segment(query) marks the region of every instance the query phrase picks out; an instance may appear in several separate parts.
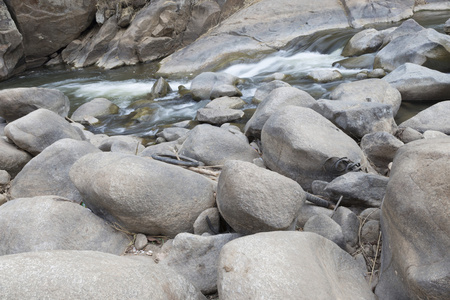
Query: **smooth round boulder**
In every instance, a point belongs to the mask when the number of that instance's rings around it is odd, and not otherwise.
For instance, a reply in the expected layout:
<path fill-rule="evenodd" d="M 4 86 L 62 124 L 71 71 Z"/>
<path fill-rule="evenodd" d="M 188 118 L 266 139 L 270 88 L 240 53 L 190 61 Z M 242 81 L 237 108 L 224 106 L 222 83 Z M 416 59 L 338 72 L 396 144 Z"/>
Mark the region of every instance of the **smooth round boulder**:
<path fill-rule="evenodd" d="M 2 138 L 0 138 L 0 169 L 5 170 L 10 174 L 13 179 L 32 158 L 30 154 L 20 149 L 13 144 L 6 141 Z"/>
<path fill-rule="evenodd" d="M 261 299 L 294 299 L 298 300 L 315 299 L 375 299 L 364 278 L 364 272 L 355 259 L 331 241 L 314 233 L 302 232 L 266 232 L 243 237 L 230 241 L 222 248 L 219 259 L 218 274 L 218 291 L 220 300 Z"/>
<path fill-rule="evenodd" d="M 26 252 L 32 252 L 48 250 L 89 250 L 110 253 L 117 255 L 123 254 L 132 239 L 125 234 L 112 228 L 107 222 L 94 214 L 88 209 L 67 199 L 56 196 L 40 196 L 38 197 L 13 199 L 0 207 L 0 238 L 2 242 L 0 246 L 0 255 L 5 255 Z"/>
<path fill-rule="evenodd" d="M 241 92 L 234 86 L 238 83 L 238 78 L 232 75 L 225 73 L 204 72 L 196 76 L 192 81 L 191 85 L 191 89 L 192 95 L 195 100 L 213 99 L 225 96 L 242 96 Z"/>
<path fill-rule="evenodd" d="M 11 122 L 24 116 L 31 112 L 40 108 L 44 108 L 52 111 L 63 117 L 67 117 L 70 109 L 70 102 L 67 96 L 64 95 L 61 91 L 54 89 L 30 87 L 32 88 L 17 88 L 1 90 L 0 93 L 0 116 L 9 122 Z"/>
<path fill-rule="evenodd" d="M 49 195 L 55 195 L 66 198 L 78 203 L 82 202 L 83 198 L 79 191 L 73 184 L 69 177 L 69 170 L 76 161 L 83 156 L 90 153 L 100 152 L 100 150 L 88 142 L 69 139 L 62 139 L 52 144 L 35 157 L 29 161 L 15 178 L 11 185 L 10 194 L 12 198 L 22 198 Z"/>
<path fill-rule="evenodd" d="M 379 282 L 375 291 L 379 299 L 418 299 L 422 298 L 439 299 L 447 299 L 450 292 L 450 262 L 449 258 L 450 238 L 450 220 L 448 216 L 450 209 L 450 157 L 449 153 L 450 145 L 450 137 L 431 139 L 423 139 L 409 143 L 399 149 L 394 160 L 387 189 L 382 206 L 381 227 L 383 239 Z"/>
<path fill-rule="evenodd" d="M 291 85 L 283 81 L 279 80 L 273 80 L 271 81 L 266 83 L 258 87 L 255 92 L 253 99 L 252 98 L 252 103 L 258 104 L 263 101 L 270 92 L 277 88 L 282 87 L 290 87 Z"/>
<path fill-rule="evenodd" d="M 9 123 L 5 128 L 5 135 L 11 140 L 20 148 L 28 152 L 33 155 L 36 155 L 43 151 L 44 149 L 60 139 L 69 138 L 77 140 L 81 140 L 83 139 L 77 129 L 69 124 L 65 119 L 50 110 L 44 109 L 38 109 L 21 118 Z"/>
<path fill-rule="evenodd" d="M 450 111 L 450 100 L 448 101 L 443 101 L 433 105 L 426 109 L 420 112 L 416 115 L 400 124 L 399 127 L 409 127 L 423 133 L 428 130 L 439 131 L 448 135 L 450 134 L 450 123 L 448 118 Z"/>
<path fill-rule="evenodd" d="M 341 55 L 349 57 L 350 56 L 357 56 L 368 53 L 376 52 L 381 46 L 383 41 L 384 35 L 379 31 L 373 28 L 368 28 L 370 29 L 363 30 L 355 34 L 348 42 L 342 51 Z"/>
<path fill-rule="evenodd" d="M 187 279 L 166 267 L 162 267 L 154 263 L 95 251 L 57 251 L 44 251 L 32 253 L 24 253 L 0 257 L 0 273 L 4 276 L 0 276 L 0 298 L 7 300 L 20 299 L 27 299 L 32 295 L 40 299 L 169 299 L 207 300 Z"/>
<path fill-rule="evenodd" d="M 200 213 L 206 209 L 214 206 L 214 185 L 211 181 L 199 174 L 179 167 L 147 158 L 128 154 L 110 152 L 89 154 L 78 160 L 72 167 L 69 174 L 71 179 L 82 195 L 85 203 L 94 213 L 128 231 L 143 233 L 150 235 L 165 235 L 172 237 L 181 232 L 193 232 L 193 224 Z"/>
<path fill-rule="evenodd" d="M 87 117 L 93 117 L 97 118 L 98 117 L 107 116 L 113 114 L 117 114 L 119 111 L 119 107 L 106 98 L 96 98 L 92 100 L 83 104 L 75 110 L 71 117 L 72 121 L 81 122 Z"/>
<path fill-rule="evenodd" d="M 375 102 L 392 105 L 393 115 L 396 116 L 402 100 L 400 92 L 383 79 L 366 79 L 347 83 L 342 83 L 333 90 L 330 95 L 330 99 L 335 100 L 347 100 L 363 102 Z"/>
<path fill-rule="evenodd" d="M 268 119 L 263 128 L 261 138 L 263 153 L 263 160 L 268 168 L 296 181 L 307 191 L 311 188 L 312 181 L 319 180 L 329 181 L 338 176 L 333 170 L 326 170 L 325 165 L 332 159 L 345 157 L 354 163 L 360 163 L 362 167 L 366 167 L 367 162 L 363 153 L 355 141 L 323 116 L 311 109 L 295 106 L 289 106 L 277 111 Z"/>
<path fill-rule="evenodd" d="M 236 232 L 244 234 L 250 234 L 267 231 L 288 230 L 295 230 L 296 221 L 298 214 L 306 199 L 306 194 L 298 183 L 291 179 L 266 169 L 261 168 L 249 162 L 235 161 L 227 161 L 224 166 L 218 180 L 217 197 L 216 201 L 220 213 L 227 222 Z"/>

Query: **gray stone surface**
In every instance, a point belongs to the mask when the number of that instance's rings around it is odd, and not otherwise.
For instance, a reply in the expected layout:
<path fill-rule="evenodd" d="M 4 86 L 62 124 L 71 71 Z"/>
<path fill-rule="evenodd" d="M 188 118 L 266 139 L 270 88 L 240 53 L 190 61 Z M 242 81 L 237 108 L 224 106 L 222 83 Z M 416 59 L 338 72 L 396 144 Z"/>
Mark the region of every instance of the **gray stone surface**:
<path fill-rule="evenodd" d="M 442 132 L 446 134 L 450 134 L 450 120 L 448 117 L 450 109 L 450 100 L 448 101 L 443 101 L 433 105 L 426 109 L 420 112 L 416 115 L 400 124 L 399 127 L 410 127 L 422 133 L 428 130 L 433 130 Z"/>
<path fill-rule="evenodd" d="M 306 92 L 293 87 L 281 87 L 275 89 L 270 92 L 258 106 L 250 120 L 246 123 L 244 131 L 247 136 L 252 136 L 258 138 L 260 137 L 262 128 L 269 117 L 275 112 L 289 105 L 291 105 L 312 108 L 316 106 L 316 100 Z"/>
<path fill-rule="evenodd" d="M 405 144 L 416 140 L 423 139 L 423 134 L 412 128 L 408 127 L 399 127 L 399 129 L 396 134 L 396 137 L 404 143 L 406 143 Z"/>
<path fill-rule="evenodd" d="M 28 153 L 18 148 L 13 144 L 6 141 L 2 138 L 0 138 L 0 169 L 8 171 L 13 179 L 31 159 L 33 157 Z"/>
<path fill-rule="evenodd" d="M 160 137 L 160 136 L 164 138 L 165 140 L 169 142 L 178 140 L 180 138 L 184 137 L 189 131 L 189 129 L 185 128 L 174 127 L 170 127 L 168 128 L 164 128 L 163 131 L 158 133 L 157 136 Z"/>
<path fill-rule="evenodd" d="M 202 212 L 198 217 L 194 223 L 193 228 L 194 226 L 194 234 L 202 235 L 203 233 L 214 234 L 218 232 L 219 232 L 220 226 L 220 217 L 218 209 L 215 207 L 211 208 L 209 208 Z M 212 231 L 206 219 L 208 217 L 215 232 Z"/>
<path fill-rule="evenodd" d="M 37 155 L 49 146 L 60 139 L 69 138 L 77 140 L 82 140 L 81 134 L 62 117 L 51 111 L 46 109 L 38 109 L 21 118 L 9 123 L 5 128 L 5 135 L 11 140 L 20 148 L 28 152 L 33 155 Z"/>
<path fill-rule="evenodd" d="M 335 221 L 326 215 L 320 214 L 312 217 L 307 221 L 303 228 L 303 231 L 308 232 L 312 232 L 322 236 L 328 239 L 333 242 L 341 248 L 345 250 L 346 248 L 346 240 L 344 234 L 340 225 Z"/>
<path fill-rule="evenodd" d="M 40 108 L 44 108 L 52 111 L 63 117 L 68 116 L 70 105 L 69 99 L 60 91 L 54 89 L 40 88 L 36 88 L 21 88 L 5 89 L 0 91 L 0 116 L 9 122 L 13 121 L 26 115 L 31 112 Z"/>
<path fill-rule="evenodd" d="M 402 96 L 402 100 L 415 101 L 424 101 L 428 100 L 432 101 L 445 100 L 449 100 L 450 96 L 450 74 L 444 73 L 434 70 L 412 63 L 405 63 L 394 70 L 382 79 L 385 80 L 400 92 Z"/>
<path fill-rule="evenodd" d="M 197 126 L 189 132 L 181 148 L 180 154 L 197 160 L 206 164 L 207 165 L 222 165 L 228 160 L 235 160 L 252 161 L 254 159 L 259 157 L 258 153 L 249 145 L 248 141 L 244 141 L 240 135 L 241 134 L 235 134 L 224 128 L 220 128 L 207 124 L 203 124 Z"/>
<path fill-rule="evenodd" d="M 376 52 L 381 46 L 383 42 L 384 34 L 381 32 L 373 28 L 369 28 L 361 31 L 355 34 L 348 42 L 342 51 L 342 56 L 357 56 L 368 53 Z"/>
<path fill-rule="evenodd" d="M 339 206 L 331 218 L 338 224 L 339 224 L 342 230 L 344 237 L 346 246 L 346 250 L 354 249 L 358 242 L 358 233 L 360 225 L 360 221 L 358 218 L 358 216 L 349 209 L 343 206 Z"/>
<path fill-rule="evenodd" d="M 299 184 L 292 180 L 279 174 L 266 169 L 263 169 L 249 162 L 235 161 L 229 161 L 225 163 L 219 178 L 216 200 L 218 208 L 222 216 L 227 222 L 236 232 L 244 234 L 252 234 L 257 232 L 283 230 L 294 230 L 298 213 L 305 201 L 306 196 Z"/>
<path fill-rule="evenodd" d="M 134 154 L 136 155 L 143 151 L 145 147 L 142 144 L 142 139 L 138 137 L 132 136 L 111 136 L 113 137 L 108 137 L 102 140 L 98 146 L 99 149 L 103 151 L 118 152 L 123 153 Z"/>
<path fill-rule="evenodd" d="M 84 156 L 75 163 L 70 171 L 70 178 L 82 195 L 85 203 L 95 213 L 111 222 L 116 223 L 128 231 L 153 235 L 163 234 L 172 237 L 181 232 L 193 232 L 193 225 L 199 214 L 206 209 L 214 206 L 214 186 L 212 182 L 201 175 L 176 166 L 143 157 L 119 153 L 98 153 Z"/>
<path fill-rule="evenodd" d="M 398 149 L 404 145 L 404 143 L 388 132 L 384 132 L 380 131 L 365 135 L 361 140 L 360 144 L 361 148 L 369 160 L 375 168 L 380 174 L 386 174 L 388 170 L 388 166 L 393 160 L 396 153 Z"/>
<path fill-rule="evenodd" d="M 90 117 L 101 117 L 119 113 L 119 107 L 106 98 L 96 98 L 92 100 L 83 104 L 75 110 L 73 114 L 71 115 L 71 119 L 77 122 L 82 122 L 85 118 Z"/>
<path fill-rule="evenodd" d="M 225 109 L 209 108 L 202 108 L 197 111 L 196 119 L 200 122 L 204 122 L 212 124 L 220 125 L 229 122 L 238 120 L 245 116 L 243 110 L 223 108 Z"/>
<path fill-rule="evenodd" d="M 308 108 L 293 106 L 288 106 L 273 114 L 264 125 L 262 132 L 262 138 L 263 160 L 268 168 L 297 181 L 304 189 L 309 190 L 313 181 L 318 180 L 330 181 L 338 175 L 324 169 L 325 162 L 333 157 L 347 157 L 350 161 L 361 163 L 362 167 L 366 167 L 367 163 L 365 156 L 355 141 L 318 113 Z"/>
<path fill-rule="evenodd" d="M 232 75 L 225 73 L 205 72 L 201 74 L 196 76 L 192 81 L 190 89 L 194 99 L 198 100 L 209 99 L 213 99 L 225 96 L 233 97 L 242 95 L 235 85 L 237 84 L 238 78 Z"/>
<path fill-rule="evenodd" d="M 166 96 L 168 93 L 172 91 L 172 90 L 169 84 L 164 78 L 160 77 L 154 84 L 152 87 L 151 94 L 153 97 L 158 98 Z"/>
<path fill-rule="evenodd" d="M 364 278 L 363 271 L 357 262 L 347 253 L 332 242 L 314 233 L 300 232 L 268 232 L 242 237 L 227 243 L 222 249 L 219 260 L 218 277 L 218 291 L 220 300 L 261 299 L 294 299 L 298 300 L 315 299 L 375 299 Z"/>
<path fill-rule="evenodd" d="M 97 148 L 88 142 L 69 139 L 63 139 L 54 143 L 45 149 L 38 155 L 29 161 L 15 178 L 11 185 L 10 194 L 12 198 L 24 198 L 37 196 L 54 195 L 66 198 L 78 203 L 82 202 L 83 198 L 69 177 L 69 170 L 76 161 L 83 156 L 90 153 L 101 152 Z"/>
<path fill-rule="evenodd" d="M 252 103 L 258 104 L 263 101 L 266 96 L 275 89 L 281 87 L 290 87 L 291 85 L 287 83 L 280 80 L 274 80 L 269 82 L 268 82 L 258 87 L 256 91 L 252 100 Z"/>
<path fill-rule="evenodd" d="M 383 79 L 366 79 L 348 83 L 342 83 L 333 90 L 330 95 L 330 99 L 335 100 L 347 100 L 363 102 L 376 102 L 391 105 L 394 116 L 396 115 L 401 103 L 401 93 Z"/>
<path fill-rule="evenodd" d="M 88 250 L 104 252 L 119 255 L 123 253 L 130 242 L 130 238 L 123 233 L 112 228 L 107 222 L 95 215 L 88 209 L 67 199 L 57 196 L 40 196 L 31 198 L 21 198 L 9 201 L 0 207 L 0 238 L 2 242 L 0 246 L 0 255 L 5 255 L 26 252 L 32 252 L 48 250 Z"/>
<path fill-rule="evenodd" d="M 220 252 L 223 246 L 230 241 L 241 236 L 235 233 L 222 234 L 211 236 L 200 236 L 187 233 L 180 233 L 174 239 L 166 257 L 158 262 L 164 266 L 169 266 L 189 280 L 189 281 L 204 294 L 209 294 L 217 291 L 217 284 L 218 262 Z"/>
<path fill-rule="evenodd" d="M 344 77 L 343 76 L 338 70 L 313 70 L 309 72 L 308 72 L 307 76 L 317 82 L 324 83 L 330 82 L 333 81 L 340 80 Z"/>
<path fill-rule="evenodd" d="M 32 295 L 39 299 L 174 299 L 199 300 L 206 299 L 187 279 L 166 267 L 162 267 L 149 262 L 92 251 L 43 251 L 34 253 L 25 253 L 0 257 L 0 271 L 2 275 L 0 279 L 0 298 L 7 300 L 28 298 Z"/>
<path fill-rule="evenodd" d="M 328 119 L 350 136 L 356 139 L 359 139 L 367 134 L 379 131 L 386 131 L 391 133 L 395 133 L 397 125 L 394 120 L 393 111 L 391 105 L 373 102 L 346 101 L 318 99 L 317 103 L 317 107 L 315 110 Z"/>
<path fill-rule="evenodd" d="M 376 293 L 380 299 L 418 299 L 423 298 L 446 299 L 450 293 L 450 262 L 448 258 L 448 250 L 450 246 L 450 221 L 448 214 L 450 207 L 450 188 L 448 184 L 450 171 L 450 159 L 448 149 L 450 149 L 450 138 L 446 138 L 422 140 L 409 143 L 400 149 L 395 158 L 382 208 L 381 227 L 383 238 L 383 243 L 381 255 L 380 281 L 376 289 Z"/>

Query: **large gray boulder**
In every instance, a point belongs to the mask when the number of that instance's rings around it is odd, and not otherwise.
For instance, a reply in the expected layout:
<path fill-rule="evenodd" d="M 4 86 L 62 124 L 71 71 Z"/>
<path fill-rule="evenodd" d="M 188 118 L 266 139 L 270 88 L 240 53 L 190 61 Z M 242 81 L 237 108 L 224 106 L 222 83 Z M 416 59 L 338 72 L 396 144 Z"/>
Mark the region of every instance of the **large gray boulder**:
<path fill-rule="evenodd" d="M 367 163 L 365 156 L 354 140 L 348 136 L 327 119 L 311 109 L 294 106 L 288 106 L 276 112 L 268 119 L 263 128 L 261 138 L 263 153 L 263 160 L 268 168 L 295 180 L 305 189 L 310 189 L 312 181 L 317 180 L 330 181 L 338 175 L 324 168 L 327 161 L 335 157 L 339 158 L 346 157 L 354 163 L 360 163 L 363 169 Z"/>
<path fill-rule="evenodd" d="M 389 83 L 382 79 L 367 79 L 348 83 L 342 83 L 333 90 L 330 95 L 330 99 L 335 100 L 347 100 L 363 102 L 376 102 L 391 105 L 394 116 L 396 115 L 402 100 L 400 92 L 391 86 Z"/>
<path fill-rule="evenodd" d="M 245 126 L 244 131 L 247 136 L 252 136 L 258 138 L 260 138 L 262 128 L 269 117 L 276 111 L 286 106 L 291 105 L 312 108 L 316 107 L 317 104 L 314 98 L 306 92 L 294 87 L 281 87 L 275 89 L 270 92 L 258 106 L 254 114 Z"/>
<path fill-rule="evenodd" d="M 241 110 L 246 103 L 241 98 L 237 97 L 231 97 L 225 96 L 223 97 L 217 98 L 210 102 L 203 108 L 198 110 L 196 119 L 201 122 L 205 122 L 213 124 L 221 125 L 228 122 L 240 119 L 246 114 Z"/>
<path fill-rule="evenodd" d="M 416 115 L 400 124 L 399 127 L 409 127 L 414 129 L 422 133 L 428 130 L 433 130 L 442 132 L 448 135 L 450 134 L 450 123 L 448 118 L 450 109 L 450 100 L 437 103 L 426 109 L 420 112 Z"/>
<path fill-rule="evenodd" d="M 5 128 L 5 133 L 8 138 L 14 142 L 17 146 L 33 155 L 36 155 L 43 151 L 44 149 L 60 139 L 69 138 L 77 140 L 82 140 L 80 133 L 64 119 L 64 118 L 49 110 L 41 108 L 32 112 L 27 115 L 8 124 Z"/>
<path fill-rule="evenodd" d="M 10 174 L 13 179 L 31 159 L 32 157 L 30 154 L 18 148 L 13 144 L 6 141 L 2 138 L 0 138 L 0 169 L 5 170 Z"/>
<path fill-rule="evenodd" d="M 371 163 L 380 174 L 387 174 L 389 165 L 393 160 L 395 155 L 399 148 L 403 146 L 404 143 L 391 134 L 387 132 L 382 132 L 380 131 L 363 136 L 360 143 L 361 148 Z"/>
<path fill-rule="evenodd" d="M 400 66 L 408 62 L 424 66 L 425 67 L 443 72 L 450 72 L 450 36 L 440 33 L 433 29 L 429 28 L 413 33 L 406 34 L 393 39 L 381 50 L 376 55 L 374 63 L 374 68 L 382 68 L 387 71 L 391 72 Z"/>
<path fill-rule="evenodd" d="M 382 46 L 384 37 L 385 35 L 385 31 L 379 31 L 373 28 L 369 28 L 361 31 L 357 33 L 348 41 L 341 54 L 343 56 L 358 56 L 363 54 L 375 52 Z"/>
<path fill-rule="evenodd" d="M 375 292 L 380 299 L 447 299 L 450 292 L 450 263 L 448 255 L 448 250 L 450 246 L 450 220 L 447 215 L 450 210 L 450 192 L 448 183 L 450 179 L 450 158 L 448 150 L 450 146 L 450 138 L 443 138 L 422 140 L 409 143 L 399 150 L 394 160 L 389 182 L 382 207 L 381 225 L 383 240 L 380 274 L 380 280 Z"/>
<path fill-rule="evenodd" d="M 256 234 L 239 238 L 227 243 L 222 249 L 219 260 L 218 283 L 219 298 L 224 300 L 257 299 L 376 299 L 364 279 L 364 271 L 352 257 L 332 242 L 314 233 L 298 232 L 270 232 Z"/>
<path fill-rule="evenodd" d="M 49 195 L 55 195 L 66 198 L 78 203 L 83 201 L 82 196 L 69 177 L 69 170 L 76 161 L 83 156 L 90 153 L 101 152 L 100 150 L 88 142 L 71 139 L 63 139 L 54 143 L 45 149 L 30 161 L 25 166 L 15 178 L 11 185 L 10 194 L 12 198 L 22 198 Z"/>
<path fill-rule="evenodd" d="M 275 89 L 282 87 L 290 87 L 291 85 L 287 83 L 280 80 L 275 80 L 268 82 L 258 87 L 256 91 L 252 100 L 252 103 L 258 104 L 262 102 L 268 95 L 271 92 Z"/>
<path fill-rule="evenodd" d="M 303 232 L 312 232 L 322 236 L 333 242 L 337 245 L 344 250 L 346 245 L 345 241 L 345 237 L 341 227 L 338 223 L 325 214 L 317 214 L 319 215 L 312 216 L 305 224 L 303 228 Z"/>
<path fill-rule="evenodd" d="M 0 81 L 4 80 L 25 69 L 24 58 L 24 48 L 22 42 L 23 38 L 9 12 L 3 0 L 0 3 L 0 18 L 2 22 L 0 29 Z"/>
<path fill-rule="evenodd" d="M 382 79 L 386 80 L 386 81 L 400 92 L 403 100 L 413 101 L 416 100 L 420 101 L 429 100 L 433 101 L 440 100 L 450 100 L 450 74 L 448 74 L 437 71 L 412 63 L 405 63 L 394 70 Z"/>
<path fill-rule="evenodd" d="M 70 171 L 70 178 L 82 195 L 85 203 L 93 212 L 109 221 L 118 225 L 131 232 L 138 232 L 153 235 L 163 234 L 172 237 L 181 232 L 193 232 L 193 224 L 200 213 L 206 209 L 214 206 L 214 186 L 212 182 L 201 175 L 176 166 L 143 157 L 119 153 L 97 153 L 84 156 L 75 163 Z"/>
<path fill-rule="evenodd" d="M 62 251 L 44 251 L 33 253 L 26 253 L 4 256 L 0 257 L 0 271 L 2 275 L 0 279 L 0 298 L 7 300 L 28 298 L 32 295 L 40 299 L 178 299 L 195 300 L 206 299 L 187 279 L 166 267 L 162 267 L 150 262 L 93 251 Z"/>
<path fill-rule="evenodd" d="M 107 222 L 95 215 L 88 209 L 69 200 L 58 196 L 42 196 L 31 198 L 22 198 L 9 201 L 0 207 L 0 237 L 2 241 L 0 245 L 0 255 L 14 254 L 24 252 L 31 252 L 49 250 L 88 250 L 104 252 L 120 255 L 125 251 L 130 242 L 131 238 L 111 227 Z"/>
<path fill-rule="evenodd" d="M 217 291 L 217 279 L 219 255 L 223 246 L 230 241 L 241 236 L 235 233 L 231 233 L 209 236 L 200 236 L 187 233 L 181 233 L 176 236 L 168 247 L 164 246 L 163 251 L 168 253 L 159 262 L 159 264 L 168 266 L 172 268 L 187 279 L 204 294 L 210 294 Z"/>
<path fill-rule="evenodd" d="M 0 116 L 9 122 L 13 121 L 26 115 L 31 112 L 40 108 L 44 108 L 52 111 L 63 117 L 67 117 L 70 109 L 70 100 L 62 92 L 54 89 L 40 88 L 16 88 L 12 89 L 0 90 Z"/>
<path fill-rule="evenodd" d="M 191 87 L 191 91 L 192 95 L 195 100 L 212 99 L 227 96 L 231 97 L 236 96 L 240 96 L 242 95 L 235 85 L 236 85 L 239 79 L 231 74 L 223 73 L 205 72 L 198 75 L 192 80 Z"/>
<path fill-rule="evenodd" d="M 188 133 L 184 142 L 181 147 L 180 154 L 197 160 L 206 164 L 207 165 L 222 165 L 228 160 L 239 160 L 251 162 L 256 158 L 259 158 L 259 154 L 250 146 L 248 142 L 238 135 L 231 132 L 225 128 L 220 128 L 207 124 L 203 124 L 197 126 Z"/>
<path fill-rule="evenodd" d="M 317 107 L 315 110 L 332 122 L 350 136 L 359 139 L 367 134 L 380 131 L 384 131 L 392 133 L 396 131 L 397 126 L 394 120 L 393 111 L 391 105 L 373 102 L 346 101 L 321 99 L 317 101 Z"/>
<path fill-rule="evenodd" d="M 267 231 L 286 230 L 295 230 L 296 220 L 298 213 L 305 201 L 306 195 L 300 185 L 291 179 L 274 172 L 259 167 L 251 163 L 239 161 L 228 161 L 225 164 L 219 177 L 216 202 L 221 215 L 236 232 L 244 234 L 250 234 Z"/>
<path fill-rule="evenodd" d="M 37 62 L 39 66 L 47 61 L 46 57 L 54 53 L 67 45 L 81 34 L 84 30 L 90 26 L 95 14 L 96 6 L 95 1 L 73 0 L 75 1 L 49 0 L 38 1 L 28 0 L 4 0 L 7 5 L 23 36 L 23 42 L 27 63 Z"/>
<path fill-rule="evenodd" d="M 117 114 L 119 111 L 119 107 L 106 98 L 96 98 L 92 100 L 83 104 L 75 110 L 71 116 L 71 119 L 77 122 L 82 122 L 85 117 L 98 117 L 107 116 L 113 114 Z"/>

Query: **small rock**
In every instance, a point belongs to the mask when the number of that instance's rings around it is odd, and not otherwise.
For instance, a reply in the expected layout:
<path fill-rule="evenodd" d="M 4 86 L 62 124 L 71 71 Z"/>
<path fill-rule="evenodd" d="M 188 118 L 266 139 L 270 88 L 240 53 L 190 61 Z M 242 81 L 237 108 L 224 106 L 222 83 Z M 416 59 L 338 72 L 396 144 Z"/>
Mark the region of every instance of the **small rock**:
<path fill-rule="evenodd" d="M 373 245 L 377 244 L 380 232 L 380 222 L 376 220 L 368 220 L 363 226 L 361 230 L 361 241 L 363 244 L 368 243 Z"/>
<path fill-rule="evenodd" d="M 322 236 L 332 241 L 340 247 L 345 250 L 345 237 L 343 232 L 341 226 L 329 217 L 323 214 L 319 214 L 312 217 L 307 221 L 303 228 L 304 232 L 313 232 Z"/>
<path fill-rule="evenodd" d="M 137 250 L 142 250 L 147 245 L 148 241 L 146 235 L 139 233 L 140 234 L 136 234 L 135 239 L 134 245 Z"/>
<path fill-rule="evenodd" d="M 444 133 L 439 131 L 431 130 L 427 130 L 423 133 L 423 137 L 426 139 L 437 138 L 447 137 L 448 136 Z"/>
<path fill-rule="evenodd" d="M 344 234 L 345 240 L 347 247 L 347 251 L 353 248 L 357 245 L 358 241 L 358 233 L 360 222 L 356 214 L 346 207 L 340 206 L 336 210 L 331 218 L 341 226 L 343 234 Z"/>
<path fill-rule="evenodd" d="M 342 74 L 337 70 L 313 70 L 308 73 L 307 76 L 317 82 L 325 83 L 328 82 L 339 80 L 343 78 Z"/>
<path fill-rule="evenodd" d="M 396 137 L 400 139 L 404 144 L 417 140 L 422 139 L 424 138 L 422 134 L 416 130 L 410 127 L 402 127 L 404 128 L 399 128 L 396 134 Z"/>
<path fill-rule="evenodd" d="M 10 182 L 11 178 L 10 174 L 5 170 L 0 170 L 0 187 L 4 187 L 6 185 Z"/>
<path fill-rule="evenodd" d="M 172 90 L 169 84 L 164 78 L 160 77 L 155 83 L 152 87 L 151 91 L 151 95 L 155 98 L 158 98 L 166 96 L 168 93 L 172 91 Z"/>
<path fill-rule="evenodd" d="M 375 220 L 380 221 L 381 211 L 381 209 L 379 208 L 367 208 L 359 214 L 359 219 L 360 217 L 361 221 L 370 220 Z"/>
<path fill-rule="evenodd" d="M 193 228 L 194 226 L 194 234 L 201 235 L 204 233 L 215 234 L 219 233 L 220 225 L 220 219 L 219 210 L 215 207 L 207 209 L 200 214 L 194 223 Z M 209 224 L 208 223 L 206 218 L 209 218 L 210 223 L 213 228 L 213 230 L 211 229 Z M 212 231 L 214 230 L 215 232 Z"/>

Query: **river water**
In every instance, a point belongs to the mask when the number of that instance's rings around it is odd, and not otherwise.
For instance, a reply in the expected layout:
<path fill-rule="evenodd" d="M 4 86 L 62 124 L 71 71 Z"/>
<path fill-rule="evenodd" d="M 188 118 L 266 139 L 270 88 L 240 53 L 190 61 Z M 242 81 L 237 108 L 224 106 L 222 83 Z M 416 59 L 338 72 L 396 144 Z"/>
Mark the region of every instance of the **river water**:
<path fill-rule="evenodd" d="M 61 66 L 31 70 L 7 81 L 0 83 L 0 89 L 20 87 L 43 87 L 61 90 L 71 101 L 71 113 L 82 104 L 100 96 L 109 99 L 120 107 L 120 113 L 100 120 L 100 124 L 88 128 L 95 133 L 105 133 L 109 135 L 130 134 L 152 139 L 159 130 L 176 122 L 195 119 L 197 110 L 207 104 L 206 100 L 197 102 L 188 97 L 179 95 L 178 88 L 181 84 L 189 89 L 191 78 L 167 80 L 174 91 L 165 97 L 152 100 L 149 94 L 153 85 L 156 81 L 155 74 L 158 68 L 156 63 L 124 67 L 113 70 L 103 70 L 93 67 L 77 69 Z M 333 31 L 317 34 L 290 49 L 276 52 L 257 62 L 233 65 L 223 70 L 244 80 L 239 87 L 247 104 L 244 110 L 246 115 L 238 125 L 242 126 L 251 115 L 255 107 L 251 100 L 257 87 L 261 85 L 266 77 L 277 72 L 288 75 L 286 82 L 309 93 L 316 99 L 323 98 L 338 84 L 355 80 L 355 76 L 361 69 L 334 68 L 331 64 L 344 58 L 340 54 L 346 43 L 357 31 L 350 29 Z M 450 16 L 450 12 L 423 12 L 416 14 L 414 18 L 423 26 L 443 32 L 443 25 Z M 329 83 L 317 83 L 306 77 L 307 73 L 313 69 L 337 70 L 345 76 L 342 80 Z M 400 123 L 430 105 L 429 103 L 403 103 L 396 120 Z M 135 120 L 135 104 L 142 99 L 153 113 L 152 117 L 148 120 L 141 122 Z M 380 29 L 389 27 L 385 25 L 377 27 Z M 400 24 L 392 24 L 389 26 L 397 26 Z"/>

